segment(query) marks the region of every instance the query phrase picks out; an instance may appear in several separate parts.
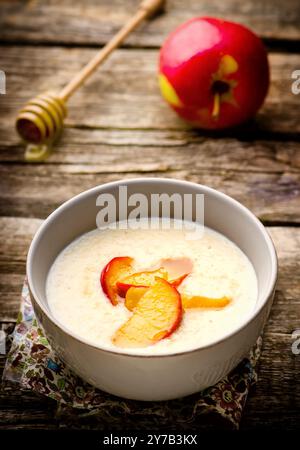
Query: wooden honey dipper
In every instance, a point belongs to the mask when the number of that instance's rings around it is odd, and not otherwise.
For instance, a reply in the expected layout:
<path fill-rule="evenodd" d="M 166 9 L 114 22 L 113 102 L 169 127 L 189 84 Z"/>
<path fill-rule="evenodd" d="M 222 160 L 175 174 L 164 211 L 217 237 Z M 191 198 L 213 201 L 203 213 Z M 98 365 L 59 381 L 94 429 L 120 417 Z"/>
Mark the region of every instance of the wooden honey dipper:
<path fill-rule="evenodd" d="M 118 47 L 133 30 L 146 18 L 151 16 L 156 13 L 164 7 L 165 0 L 143 0 L 135 14 L 117 33 L 74 77 L 58 94 L 45 93 L 38 96 L 31 100 L 22 108 L 17 117 L 16 122 L 16 128 L 18 133 L 24 141 L 28 143 L 24 158 L 29 161 L 42 161 L 47 157 L 51 149 L 51 145 L 60 134 L 63 127 L 63 122 L 67 114 L 66 102 L 70 97 L 87 79 L 96 69 L 102 63 L 103 63 L 113 50 Z"/>

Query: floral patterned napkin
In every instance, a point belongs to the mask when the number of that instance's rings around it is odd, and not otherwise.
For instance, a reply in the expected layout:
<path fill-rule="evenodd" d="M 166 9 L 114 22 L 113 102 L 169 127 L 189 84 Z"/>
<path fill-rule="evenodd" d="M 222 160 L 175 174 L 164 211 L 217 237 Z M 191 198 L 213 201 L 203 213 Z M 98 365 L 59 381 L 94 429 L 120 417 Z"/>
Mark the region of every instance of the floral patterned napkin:
<path fill-rule="evenodd" d="M 101 391 L 88 384 L 70 370 L 58 357 L 55 352 L 50 346 L 41 328 L 38 326 L 30 299 L 26 279 L 22 291 L 21 308 L 13 335 L 12 346 L 8 355 L 3 375 L 3 380 L 18 383 L 21 389 L 28 389 L 51 398 L 58 403 L 57 415 L 61 420 L 61 424 L 70 422 L 74 424 L 78 419 L 84 428 L 96 420 L 99 428 L 132 429 L 146 430 L 158 427 L 173 429 L 177 427 L 186 428 L 193 426 L 197 427 L 204 423 L 208 426 L 222 422 L 224 427 L 238 428 L 249 390 L 252 384 L 256 383 L 257 376 L 255 368 L 260 356 L 262 339 L 260 337 L 250 353 L 231 373 L 214 386 L 196 394 L 181 399 L 163 402 L 142 402 L 122 399 Z"/>

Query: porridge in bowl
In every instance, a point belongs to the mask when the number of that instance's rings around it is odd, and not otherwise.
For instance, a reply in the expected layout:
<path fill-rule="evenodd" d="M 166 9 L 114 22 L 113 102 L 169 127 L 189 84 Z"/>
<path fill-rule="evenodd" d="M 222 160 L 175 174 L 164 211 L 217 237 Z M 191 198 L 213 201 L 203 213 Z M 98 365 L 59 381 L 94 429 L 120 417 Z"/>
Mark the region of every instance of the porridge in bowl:
<path fill-rule="evenodd" d="M 46 293 L 50 309 L 55 318 L 71 331 L 97 346 L 120 352 L 133 351 L 137 354 L 165 354 L 181 352 L 209 344 L 234 330 L 254 309 L 257 298 L 257 279 L 251 262 L 235 244 L 222 235 L 205 226 L 201 239 L 193 240 L 187 239 L 187 231 L 182 227 L 167 229 L 129 229 L 94 230 L 83 235 L 66 247 L 58 256 L 51 267 L 47 280 Z"/>

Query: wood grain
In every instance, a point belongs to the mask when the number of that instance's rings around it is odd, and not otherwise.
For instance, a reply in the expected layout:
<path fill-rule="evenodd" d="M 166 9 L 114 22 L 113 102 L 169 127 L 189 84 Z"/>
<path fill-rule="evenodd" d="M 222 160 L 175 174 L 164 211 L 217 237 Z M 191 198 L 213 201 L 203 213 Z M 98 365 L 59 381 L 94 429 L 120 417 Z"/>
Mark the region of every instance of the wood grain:
<path fill-rule="evenodd" d="M 298 430 L 300 417 L 300 390 L 299 385 L 300 359 L 299 355 L 293 355 L 291 349 L 292 340 L 291 335 L 280 334 L 269 334 L 267 325 L 264 338 L 263 349 L 260 361 L 258 374 L 259 378 L 257 385 L 249 395 L 245 409 L 241 426 L 241 430 L 251 430 L 255 429 L 268 430 Z"/>
<path fill-rule="evenodd" d="M 165 104 L 160 95 L 157 80 L 157 60 L 158 54 L 156 50 L 118 50 L 71 99 L 69 105 L 70 113 L 65 124 L 70 127 L 107 128 L 111 129 L 176 130 L 188 130 L 189 126 L 184 122 Z M 54 91 L 60 88 L 95 54 L 95 50 L 78 48 L 42 47 L 5 47 L 0 47 L 2 59 L 1 68 L 7 73 L 7 95 L 3 96 L 0 103 L 1 126 L 0 131 L 1 144 L 8 134 L 15 136 L 14 123 L 17 112 L 30 98 L 44 91 Z M 232 134 L 253 139 L 258 136 L 273 134 L 277 137 L 283 134 L 299 139 L 300 129 L 300 106 L 299 97 L 291 93 L 291 73 L 299 66 L 299 56 L 294 54 L 271 53 L 270 60 L 272 77 L 270 90 L 265 105 L 258 114 L 256 120 L 234 131 L 219 133 L 220 137 Z M 208 134 L 199 131 L 199 135 L 205 136 Z M 10 143 L 13 137 L 8 137 Z M 14 142 L 18 142 L 16 136 Z"/>
<path fill-rule="evenodd" d="M 300 171 L 300 143 L 296 140 L 274 139 L 255 139 L 249 136 L 223 137 L 203 135 L 195 130 L 142 130 L 73 128 L 69 127 L 64 130 L 62 137 L 56 144 L 54 150 L 43 165 L 54 164 L 85 165 L 89 167 L 101 165 L 103 172 L 126 172 L 135 171 L 144 172 L 194 168 L 205 169 L 221 168 L 225 170 L 248 171 L 265 173 L 288 172 L 296 173 Z M 0 136 L 0 163 L 24 163 L 24 149 L 20 144 L 17 136 L 8 129 L 4 129 Z"/>
<path fill-rule="evenodd" d="M 7 42 L 15 42 L 20 41 L 33 43 L 60 44 L 102 45 L 109 40 L 112 36 L 134 12 L 140 0 L 127 0 L 125 5 L 123 0 L 91 0 L 83 3 L 79 0 L 56 0 L 39 2 L 34 0 L 29 1 L 15 0 L 2 0 L 0 21 L 1 39 Z M 132 36 L 128 40 L 128 44 L 132 46 L 155 47 L 160 46 L 166 35 L 182 22 L 195 16 L 215 16 L 242 23 L 250 27 L 262 37 L 267 39 L 296 40 L 300 38 L 299 22 L 300 18 L 299 2 L 295 0 L 283 2 L 279 0 L 254 0 L 246 3 L 242 0 L 229 0 L 222 2 L 215 0 L 167 0 L 167 13 L 144 25 Z"/>
<path fill-rule="evenodd" d="M 188 150 L 184 156 L 179 154 L 187 150 L 179 148 L 163 148 L 161 156 L 156 160 L 147 156 L 147 147 L 129 148 L 125 159 L 118 152 L 119 148 L 108 147 L 100 153 L 93 155 L 97 162 L 90 164 L 41 164 L 36 166 L 16 163 L 4 164 L 0 167 L 0 211 L 1 215 L 14 216 L 44 218 L 63 202 L 84 190 L 106 182 L 143 176 L 162 176 L 188 180 L 204 184 L 220 190 L 234 197 L 246 205 L 262 220 L 269 223 L 281 223 L 300 222 L 299 200 L 300 192 L 300 174 L 298 168 L 293 166 L 293 170 L 283 169 L 285 163 L 272 162 L 273 152 L 265 164 L 281 165 L 281 170 L 252 171 L 245 166 L 239 168 L 234 166 L 234 154 L 232 154 L 232 168 L 225 168 L 217 164 L 217 157 L 214 162 L 213 153 L 211 159 L 207 158 L 207 166 L 196 163 L 205 157 L 205 151 L 199 146 Z M 226 142 L 223 141 L 222 150 L 227 153 L 227 163 L 230 164 Z M 151 148 L 152 155 L 157 155 L 161 149 L 158 145 L 155 151 Z M 254 158 L 258 154 L 251 149 L 248 154 Z M 130 163 L 136 156 L 137 162 Z M 185 162 L 189 160 L 190 164 L 190 169 Z"/>

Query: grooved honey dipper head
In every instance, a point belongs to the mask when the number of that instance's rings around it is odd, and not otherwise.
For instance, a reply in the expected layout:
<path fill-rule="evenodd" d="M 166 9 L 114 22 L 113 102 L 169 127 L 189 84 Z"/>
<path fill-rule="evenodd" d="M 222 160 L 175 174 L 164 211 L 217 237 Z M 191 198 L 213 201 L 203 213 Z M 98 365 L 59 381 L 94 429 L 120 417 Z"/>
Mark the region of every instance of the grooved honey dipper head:
<path fill-rule="evenodd" d="M 66 107 L 64 101 L 60 98 L 52 94 L 46 93 L 48 94 L 42 94 L 34 98 L 19 112 L 16 122 L 16 129 L 19 134 L 26 142 L 38 144 L 46 142 L 53 141 L 60 133 L 62 129 L 64 119 L 67 113 Z"/>

